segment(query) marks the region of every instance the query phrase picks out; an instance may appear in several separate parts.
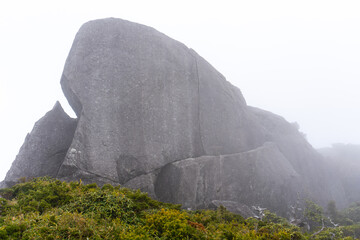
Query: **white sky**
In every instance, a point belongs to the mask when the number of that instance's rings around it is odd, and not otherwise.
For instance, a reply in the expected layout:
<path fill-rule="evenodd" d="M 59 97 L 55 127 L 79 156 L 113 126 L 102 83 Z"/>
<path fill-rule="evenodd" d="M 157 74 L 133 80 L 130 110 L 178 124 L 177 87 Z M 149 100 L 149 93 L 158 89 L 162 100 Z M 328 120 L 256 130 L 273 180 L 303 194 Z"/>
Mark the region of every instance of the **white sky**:
<path fill-rule="evenodd" d="M 360 144 L 360 50 L 360 1 L 338 0 L 287 0 L 281 1 L 263 0 L 233 1 L 221 0 L 141 1 L 77 0 L 47 1 L 34 0 L 8 1 L 0 1 L 0 144 L 1 148 L 0 169 L 0 180 L 4 178 L 6 173 L 19 150 L 27 133 L 30 132 L 35 122 L 47 112 L 59 100 L 68 113 L 74 116 L 62 94 L 59 82 L 65 61 L 76 33 L 82 23 L 94 19 L 109 17 L 117 17 L 151 26 L 171 37 L 184 43 L 195 50 L 206 59 L 232 83 L 241 89 L 249 105 L 259 107 L 281 115 L 291 122 L 297 121 L 310 142 L 315 147 L 329 146 L 336 142 Z"/>

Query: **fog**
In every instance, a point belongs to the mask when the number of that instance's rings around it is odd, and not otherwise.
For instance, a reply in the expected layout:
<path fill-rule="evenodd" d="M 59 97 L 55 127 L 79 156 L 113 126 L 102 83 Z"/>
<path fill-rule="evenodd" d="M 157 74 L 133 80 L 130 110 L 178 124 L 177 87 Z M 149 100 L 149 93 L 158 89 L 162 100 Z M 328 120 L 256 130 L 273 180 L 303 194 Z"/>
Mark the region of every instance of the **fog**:
<path fill-rule="evenodd" d="M 74 115 L 62 93 L 59 82 L 65 61 L 75 35 L 82 23 L 94 19 L 108 17 L 116 17 L 148 25 L 185 44 L 195 50 L 225 76 L 231 83 L 240 88 L 248 104 L 271 111 L 284 117 L 291 122 L 297 122 L 311 144 L 316 148 L 329 146 L 337 142 L 360 144 L 360 107 L 359 87 L 360 73 L 360 3 L 355 1 L 193 1 L 65 1 L 52 2 L 51 1 L 9 1 L 0 5 L 0 64 L 1 160 L 0 179 L 4 178 L 6 173 L 19 150 L 28 132 L 30 132 L 35 122 L 51 109 L 58 99 L 70 116 Z"/>

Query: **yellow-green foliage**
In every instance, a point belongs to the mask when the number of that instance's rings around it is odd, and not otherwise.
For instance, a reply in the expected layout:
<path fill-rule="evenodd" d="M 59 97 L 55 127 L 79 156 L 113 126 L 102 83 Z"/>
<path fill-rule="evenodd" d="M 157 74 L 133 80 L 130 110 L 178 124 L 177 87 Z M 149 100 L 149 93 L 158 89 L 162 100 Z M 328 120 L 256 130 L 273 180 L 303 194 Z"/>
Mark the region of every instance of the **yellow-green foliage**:
<path fill-rule="evenodd" d="M 322 220 L 323 209 L 320 206 L 313 202 L 307 199 L 305 208 L 305 212 L 304 214 L 307 219 L 312 222 L 320 224 Z"/>
<path fill-rule="evenodd" d="M 145 222 L 145 228 L 150 234 L 153 238 L 172 239 L 205 239 L 200 229 L 196 229 L 193 225 L 189 224 L 189 216 L 186 212 L 182 212 L 178 210 L 172 209 L 166 209 L 162 208 L 161 210 L 147 214 Z"/>
<path fill-rule="evenodd" d="M 132 239 L 268 239 L 287 239 L 291 240 L 312 239 L 341 239 L 347 236 L 349 240 L 360 235 L 360 225 L 355 225 L 337 228 L 328 228 L 315 236 L 301 233 L 300 229 L 288 223 L 285 219 L 281 218 L 270 212 L 266 211 L 265 216 L 262 221 L 253 218 L 245 219 L 240 216 L 227 211 L 224 207 L 220 207 L 216 210 L 207 210 L 189 211 L 181 210 L 179 205 L 168 204 L 155 201 L 142 192 L 119 187 L 115 187 L 107 184 L 100 188 L 95 184 L 85 185 L 80 182 L 67 183 L 49 178 L 38 178 L 30 181 L 21 183 L 11 188 L 0 190 L 0 220 L 0 239 Z"/>
<path fill-rule="evenodd" d="M 344 216 L 345 217 L 353 221 L 354 222 L 360 222 L 360 202 L 356 202 L 358 203 L 355 203 L 347 209 L 345 209 L 342 213 Z"/>

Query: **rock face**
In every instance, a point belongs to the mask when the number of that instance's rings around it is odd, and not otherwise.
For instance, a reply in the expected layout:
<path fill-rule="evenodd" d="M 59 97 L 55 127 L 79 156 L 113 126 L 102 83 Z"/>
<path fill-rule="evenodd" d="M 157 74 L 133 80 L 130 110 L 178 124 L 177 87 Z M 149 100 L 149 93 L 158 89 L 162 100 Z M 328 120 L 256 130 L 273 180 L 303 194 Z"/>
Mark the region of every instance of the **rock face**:
<path fill-rule="evenodd" d="M 99 21 L 92 21 L 82 26 L 75 39 L 66 63 L 61 81 L 63 90 L 71 105 L 79 118 L 78 126 L 71 147 L 76 153 L 68 154 L 59 173 L 59 177 L 68 177 L 70 172 L 78 177 L 91 174 L 94 178 L 98 175 L 115 182 L 123 184 L 135 177 L 149 173 L 177 160 L 208 155 L 230 154 L 252 149 L 262 144 L 263 138 L 262 133 L 254 124 L 246 110 L 246 104 L 239 90 L 226 81 L 224 77 L 193 51 L 182 44 L 148 27 L 116 19 L 108 19 Z"/>
<path fill-rule="evenodd" d="M 298 197 L 310 197 L 323 203 L 330 200 L 343 201 L 343 191 L 338 181 L 333 181 L 335 188 L 331 188 L 328 182 L 329 178 L 323 166 L 323 159 L 307 142 L 295 127 L 279 116 L 247 105 L 239 89 L 233 86 L 215 69 L 194 51 L 182 44 L 149 27 L 118 19 L 103 19 L 89 22 L 83 25 L 77 34 L 65 65 L 61 81 L 63 92 L 79 118 L 76 122 L 65 115 L 58 105 L 36 124 L 33 131 L 27 139 L 5 180 L 13 183 L 17 177 L 49 175 L 64 180 L 81 180 L 86 183 L 93 182 L 119 184 L 133 188 L 139 188 L 160 200 L 182 204 L 186 208 L 203 208 L 223 204 L 236 211 L 251 215 L 247 206 L 260 205 L 285 215 L 288 206 L 296 201 Z"/>
<path fill-rule="evenodd" d="M 296 192 L 299 188 L 295 187 L 301 182 L 298 174 L 293 168 L 289 162 L 281 153 L 275 144 L 271 143 L 267 143 L 263 146 L 246 152 L 228 155 L 212 156 L 205 156 L 193 159 L 187 159 L 173 163 L 163 168 L 159 174 L 155 184 L 155 194 L 160 197 L 160 200 L 167 202 L 177 202 L 182 203 L 184 208 L 208 208 L 211 204 L 212 200 L 231 201 L 243 203 L 249 206 L 256 205 L 265 206 L 271 209 L 282 209 L 283 206 L 296 201 L 297 196 Z"/>
<path fill-rule="evenodd" d="M 338 207 L 344 207 L 349 203 L 346 201 L 344 189 L 340 181 L 333 176 L 328 164 L 318 152 L 307 142 L 302 133 L 299 132 L 296 125 L 288 123 L 284 118 L 269 112 L 257 108 L 249 107 L 249 108 L 256 116 L 261 125 L 266 131 L 266 140 L 274 142 L 278 146 L 279 150 L 290 163 L 298 174 L 300 175 L 300 184 L 296 187 L 299 197 L 313 199 L 324 206 L 331 200 L 337 201 Z"/>
<path fill-rule="evenodd" d="M 56 177 L 65 157 L 72 140 L 76 125 L 76 120 L 69 117 L 63 110 L 59 102 L 57 102 L 51 111 L 50 111 L 36 123 L 31 133 L 27 135 L 25 141 L 12 165 L 11 169 L 9 170 L 3 183 L 4 187 L 13 185 L 17 182 L 19 178 L 25 177 L 27 178 L 45 176 Z"/>
<path fill-rule="evenodd" d="M 340 180 L 344 189 L 347 203 L 352 203 L 356 202 L 360 200 L 360 145 L 344 144 L 335 144 L 330 148 L 325 148 L 317 150 L 326 158 L 326 162 L 332 167 L 332 177 Z"/>

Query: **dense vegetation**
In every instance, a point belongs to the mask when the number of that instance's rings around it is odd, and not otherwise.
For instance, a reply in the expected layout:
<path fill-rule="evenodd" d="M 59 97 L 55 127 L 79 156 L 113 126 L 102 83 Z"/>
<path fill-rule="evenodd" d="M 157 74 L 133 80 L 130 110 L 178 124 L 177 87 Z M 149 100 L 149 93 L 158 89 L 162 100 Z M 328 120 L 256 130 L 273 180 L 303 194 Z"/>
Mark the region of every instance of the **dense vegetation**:
<path fill-rule="evenodd" d="M 349 226 L 324 227 L 324 218 L 322 209 L 310 201 L 303 215 L 313 222 L 311 232 L 307 232 L 299 227 L 288 223 L 285 219 L 279 217 L 272 213 L 265 211 L 261 220 L 253 218 L 245 219 L 239 215 L 234 214 L 221 207 L 216 210 L 208 210 L 190 211 L 180 210 L 180 205 L 167 204 L 153 200 L 144 193 L 110 185 L 105 185 L 100 188 L 95 184 L 83 185 L 81 181 L 68 183 L 48 178 L 38 178 L 30 181 L 18 184 L 10 188 L 0 190 L 0 239 L 294 239 L 351 239 L 360 237 L 360 224 L 354 224 L 360 221 L 360 204 L 355 205 L 343 212 L 338 212 L 334 203 L 330 203 L 327 211 L 333 219 Z"/>

